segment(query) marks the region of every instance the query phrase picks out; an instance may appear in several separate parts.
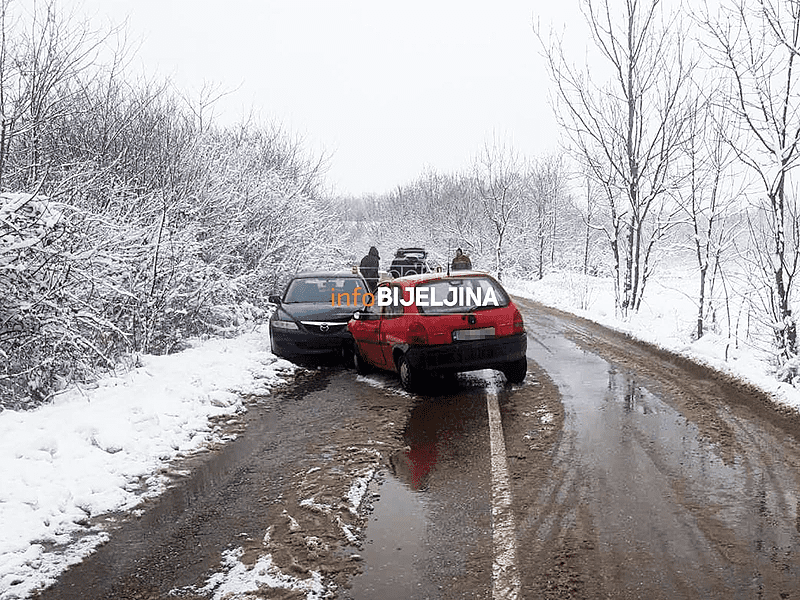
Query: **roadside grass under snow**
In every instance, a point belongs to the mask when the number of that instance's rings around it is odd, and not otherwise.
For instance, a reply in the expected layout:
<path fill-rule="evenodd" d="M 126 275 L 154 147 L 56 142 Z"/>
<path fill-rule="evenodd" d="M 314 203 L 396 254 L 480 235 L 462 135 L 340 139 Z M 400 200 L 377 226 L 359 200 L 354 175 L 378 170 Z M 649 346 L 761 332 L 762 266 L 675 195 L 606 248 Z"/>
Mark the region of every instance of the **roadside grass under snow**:
<path fill-rule="evenodd" d="M 36 589 L 53 582 L 64 569 L 83 558 L 108 537 L 103 531 L 86 529 L 91 518 L 113 511 L 134 510 L 143 497 L 160 493 L 166 483 L 159 474 L 172 460 L 225 440 L 213 421 L 245 410 L 244 396 L 265 395 L 294 371 L 295 366 L 272 355 L 266 325 L 234 338 L 197 341 L 188 350 L 169 356 L 140 356 L 135 367 L 107 376 L 90 388 L 78 385 L 57 396 L 52 403 L 29 412 L 3 411 L 0 419 L 0 600 L 24 599 Z M 553 274 L 540 281 L 506 281 L 508 291 L 585 317 L 736 376 L 769 391 L 778 402 L 800 410 L 800 391 L 776 381 L 765 353 L 720 333 L 709 333 L 699 340 L 693 340 L 696 310 L 692 294 L 696 284 L 692 278 L 676 275 L 651 281 L 641 311 L 623 323 L 614 316 L 613 287 L 609 280 L 572 274 Z M 234 554 L 227 554 L 223 571 L 207 583 L 217 596 L 247 592 L 266 584 L 305 592 L 310 599 L 322 594 L 319 580 L 286 580 L 267 559 L 255 569 L 245 569 Z M 351 501 L 355 506 L 366 487 L 364 477 L 354 478 Z"/>

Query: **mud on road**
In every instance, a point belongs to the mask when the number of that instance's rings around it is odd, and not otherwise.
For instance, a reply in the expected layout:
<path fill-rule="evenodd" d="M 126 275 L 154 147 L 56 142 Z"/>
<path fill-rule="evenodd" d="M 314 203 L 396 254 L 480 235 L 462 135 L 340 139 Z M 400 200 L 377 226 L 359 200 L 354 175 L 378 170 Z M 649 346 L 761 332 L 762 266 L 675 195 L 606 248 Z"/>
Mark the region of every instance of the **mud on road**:
<path fill-rule="evenodd" d="M 42 600 L 95 599 L 208 598 L 218 589 L 208 579 L 232 566 L 220 563 L 225 552 L 247 568 L 269 555 L 275 568 L 262 569 L 262 580 L 280 584 L 260 597 L 283 598 L 306 597 L 307 590 L 294 584 L 311 578 L 315 571 L 331 591 L 343 585 L 360 567 L 357 551 L 365 513 L 357 511 L 368 480 L 402 444 L 401 433 L 410 408 L 409 398 L 399 395 L 378 395 L 378 402 L 370 386 L 353 386 L 355 375 L 342 369 L 325 368 L 297 374 L 296 381 L 266 398 L 254 398 L 240 422 L 226 426 L 239 436 L 232 442 L 172 467 L 176 482 L 163 496 L 146 502 L 135 516 L 116 515 L 106 520 L 112 530 L 111 541 L 62 576 L 57 584 L 39 595 Z M 281 580 L 278 570 L 297 581 Z"/>

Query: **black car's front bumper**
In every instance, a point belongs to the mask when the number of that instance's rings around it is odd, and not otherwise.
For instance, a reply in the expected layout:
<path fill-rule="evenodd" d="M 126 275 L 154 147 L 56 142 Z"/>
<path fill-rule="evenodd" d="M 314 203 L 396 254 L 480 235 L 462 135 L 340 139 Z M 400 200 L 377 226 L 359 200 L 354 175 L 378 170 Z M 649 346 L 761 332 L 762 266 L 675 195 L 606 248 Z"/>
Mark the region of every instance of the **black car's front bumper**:
<path fill-rule="evenodd" d="M 406 352 L 405 356 L 411 367 L 430 372 L 457 372 L 488 368 L 499 368 L 509 363 L 525 358 L 527 346 L 527 336 L 523 333 L 493 339 L 455 342 L 448 344 L 429 346 L 410 346 Z"/>
<path fill-rule="evenodd" d="M 278 356 L 289 359 L 341 353 L 343 348 L 352 347 L 353 339 L 345 324 L 343 328 L 337 327 L 335 331 L 322 332 L 300 325 L 298 330 L 288 330 L 270 326 L 270 332 L 272 352 Z"/>

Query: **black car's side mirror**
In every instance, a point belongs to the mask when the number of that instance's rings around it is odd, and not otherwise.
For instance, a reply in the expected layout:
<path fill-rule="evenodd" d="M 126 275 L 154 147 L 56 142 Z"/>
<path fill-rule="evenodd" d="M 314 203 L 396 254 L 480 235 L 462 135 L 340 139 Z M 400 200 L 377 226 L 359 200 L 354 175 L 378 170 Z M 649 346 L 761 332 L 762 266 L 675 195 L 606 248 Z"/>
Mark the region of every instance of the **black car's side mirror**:
<path fill-rule="evenodd" d="M 278 295 L 272 295 L 268 296 L 268 302 L 274 304 L 280 305 L 282 302 L 281 297 Z"/>

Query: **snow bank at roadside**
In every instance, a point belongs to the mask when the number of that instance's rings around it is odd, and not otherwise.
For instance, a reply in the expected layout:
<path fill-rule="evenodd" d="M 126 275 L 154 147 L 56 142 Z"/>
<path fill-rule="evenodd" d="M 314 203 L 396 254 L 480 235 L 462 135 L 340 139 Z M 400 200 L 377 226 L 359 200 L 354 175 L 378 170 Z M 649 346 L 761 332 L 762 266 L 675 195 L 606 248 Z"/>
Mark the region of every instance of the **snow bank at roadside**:
<path fill-rule="evenodd" d="M 244 411 L 243 395 L 265 394 L 296 367 L 271 355 L 266 325 L 235 338 L 200 341 L 181 353 L 164 356 L 139 356 L 136 367 L 124 373 L 109 375 L 90 388 L 73 388 L 59 395 L 53 403 L 29 412 L 3 411 L 0 418 L 0 600 L 28 597 L 31 591 L 52 582 L 68 565 L 78 562 L 106 537 L 100 532 L 75 544 L 76 536 L 85 534 L 89 519 L 103 513 L 134 508 L 144 496 L 159 494 L 166 482 L 157 474 L 170 461 L 222 440 L 211 419 Z M 53 545 L 59 552 L 47 551 Z"/>
<path fill-rule="evenodd" d="M 708 333 L 698 340 L 693 339 L 696 323 L 697 308 L 693 298 L 695 282 L 691 277 L 677 273 L 663 275 L 651 282 L 639 312 L 625 321 L 615 318 L 613 280 L 572 273 L 553 273 L 539 281 L 513 280 L 505 281 L 508 292 L 588 319 L 680 355 L 728 374 L 768 392 L 776 403 L 800 411 L 800 390 L 776 380 L 773 367 L 769 363 L 767 355 L 758 349 L 716 333 Z"/>

